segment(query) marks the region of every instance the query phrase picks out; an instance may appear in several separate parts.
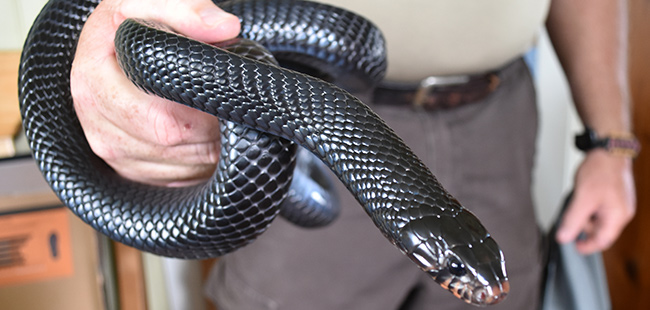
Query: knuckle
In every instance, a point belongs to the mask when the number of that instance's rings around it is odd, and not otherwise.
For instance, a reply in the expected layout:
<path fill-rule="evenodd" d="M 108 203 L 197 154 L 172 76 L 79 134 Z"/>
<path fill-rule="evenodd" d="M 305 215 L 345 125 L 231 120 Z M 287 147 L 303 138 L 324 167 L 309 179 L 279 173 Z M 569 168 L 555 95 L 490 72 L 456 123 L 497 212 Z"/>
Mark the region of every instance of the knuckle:
<path fill-rule="evenodd" d="M 201 153 L 201 162 L 205 164 L 216 164 L 218 161 L 220 157 L 220 143 L 217 141 L 214 142 L 212 142 L 205 144 L 203 148 L 202 146 L 203 151 Z"/>
<path fill-rule="evenodd" d="M 75 73 L 74 66 L 70 78 L 70 89 L 73 100 L 75 107 L 79 106 L 81 104 L 88 102 L 90 99 L 88 88 L 83 77 Z"/>
<path fill-rule="evenodd" d="M 99 157 L 105 161 L 110 162 L 117 160 L 119 158 L 118 153 L 114 147 L 109 144 L 101 142 L 96 139 L 89 139 L 88 141 L 92 151 Z"/>
<path fill-rule="evenodd" d="M 625 222 L 627 223 L 631 221 L 635 216 L 636 214 L 636 210 L 632 209 L 629 209 L 628 212 L 625 213 L 624 218 Z"/>
<path fill-rule="evenodd" d="M 616 240 L 616 237 L 614 236 L 605 236 L 597 240 L 596 244 L 597 248 L 602 249 L 600 250 L 605 250 L 609 248 L 613 245 Z"/>
<path fill-rule="evenodd" d="M 174 132 L 167 129 L 160 129 L 156 130 L 155 137 L 155 143 L 160 146 L 167 148 L 175 147 L 184 143 L 183 137 Z"/>
<path fill-rule="evenodd" d="M 154 135 L 154 143 L 163 147 L 174 147 L 186 143 L 186 139 L 183 134 L 178 121 L 173 116 L 172 111 L 161 110 L 152 105 L 147 118 L 149 119 Z"/>
<path fill-rule="evenodd" d="M 115 132 L 111 132 L 110 130 L 103 130 L 100 128 L 91 127 L 89 128 L 85 128 L 86 139 L 93 153 L 108 163 L 116 162 L 127 157 L 125 150 L 128 150 L 121 136 Z"/>

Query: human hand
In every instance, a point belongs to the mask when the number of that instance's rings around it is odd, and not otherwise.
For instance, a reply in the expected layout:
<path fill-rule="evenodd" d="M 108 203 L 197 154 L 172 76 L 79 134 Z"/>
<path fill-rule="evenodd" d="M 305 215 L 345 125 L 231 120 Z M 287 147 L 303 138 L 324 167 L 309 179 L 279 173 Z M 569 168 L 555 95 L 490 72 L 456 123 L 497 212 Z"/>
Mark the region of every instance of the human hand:
<path fill-rule="evenodd" d="M 588 152 L 583 162 L 576 173 L 574 194 L 571 202 L 563 218 L 556 236 L 559 243 L 566 243 L 577 240 L 576 244 L 578 251 L 584 254 L 588 254 L 609 248 L 617 239 L 626 225 L 634 217 L 636 206 L 636 201 L 631 159 L 611 154 L 604 150 L 593 150 Z M 576 240 L 583 231 L 586 237 Z"/>
<path fill-rule="evenodd" d="M 219 155 L 219 125 L 215 117 L 179 104 L 146 94 L 131 84 L 117 64 L 114 48 L 115 33 L 120 23 L 128 17 L 143 18 L 163 22 L 179 33 L 204 42 L 212 43 L 230 39 L 238 35 L 240 27 L 238 18 L 221 10 L 208 0 L 104 0 L 97 7 L 85 24 L 79 40 L 71 73 L 71 88 L 75 109 L 88 141 L 93 151 L 121 175 L 127 178 L 144 183 L 167 186 L 178 186 L 192 184 L 210 177 L 216 166 Z"/>

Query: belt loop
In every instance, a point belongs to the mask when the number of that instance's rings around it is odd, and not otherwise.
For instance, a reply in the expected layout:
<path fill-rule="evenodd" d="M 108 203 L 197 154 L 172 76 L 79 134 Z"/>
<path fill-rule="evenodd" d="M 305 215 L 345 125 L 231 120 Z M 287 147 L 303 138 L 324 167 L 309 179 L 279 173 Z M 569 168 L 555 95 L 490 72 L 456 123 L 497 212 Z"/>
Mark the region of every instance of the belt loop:
<path fill-rule="evenodd" d="M 489 88 L 490 92 L 495 91 L 498 86 L 500 85 L 501 81 L 501 79 L 497 73 L 491 73 L 488 75 L 489 83 Z"/>

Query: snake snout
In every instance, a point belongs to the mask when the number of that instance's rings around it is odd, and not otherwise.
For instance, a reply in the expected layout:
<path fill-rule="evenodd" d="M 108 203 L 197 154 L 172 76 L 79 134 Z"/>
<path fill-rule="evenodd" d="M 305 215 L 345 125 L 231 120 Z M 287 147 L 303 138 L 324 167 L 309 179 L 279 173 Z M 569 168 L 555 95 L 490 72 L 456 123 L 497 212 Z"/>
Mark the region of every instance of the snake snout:
<path fill-rule="evenodd" d="M 482 288 L 475 291 L 471 298 L 470 303 L 481 306 L 493 305 L 498 303 L 505 299 L 508 294 L 509 290 L 509 283 L 506 279 L 505 281 L 499 283 L 491 286 L 487 286 Z"/>

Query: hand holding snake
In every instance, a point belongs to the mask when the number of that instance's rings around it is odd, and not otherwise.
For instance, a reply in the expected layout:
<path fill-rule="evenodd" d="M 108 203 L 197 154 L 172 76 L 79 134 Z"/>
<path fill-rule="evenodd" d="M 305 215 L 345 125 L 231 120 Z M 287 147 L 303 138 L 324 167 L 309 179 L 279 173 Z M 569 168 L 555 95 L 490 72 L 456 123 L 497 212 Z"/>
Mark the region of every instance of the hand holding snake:
<path fill-rule="evenodd" d="M 120 174 L 132 180 L 151 184 L 176 186 L 194 183 L 208 179 L 216 167 L 220 150 L 219 123 L 215 117 L 142 92 L 125 77 L 117 62 L 113 41 L 117 28 L 128 16 L 149 19 L 164 18 L 165 23 L 181 33 L 202 41 L 212 43 L 234 38 L 240 32 L 239 21 L 236 17 L 221 10 L 210 1 L 134 1 L 108 0 L 100 3 L 84 25 L 77 48 L 75 60 L 72 64 L 71 85 L 76 111 L 90 145 L 95 153 Z"/>

